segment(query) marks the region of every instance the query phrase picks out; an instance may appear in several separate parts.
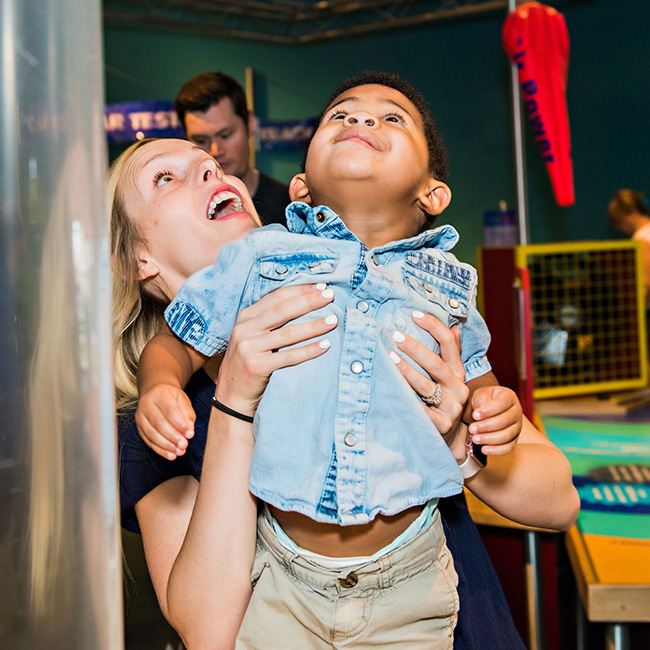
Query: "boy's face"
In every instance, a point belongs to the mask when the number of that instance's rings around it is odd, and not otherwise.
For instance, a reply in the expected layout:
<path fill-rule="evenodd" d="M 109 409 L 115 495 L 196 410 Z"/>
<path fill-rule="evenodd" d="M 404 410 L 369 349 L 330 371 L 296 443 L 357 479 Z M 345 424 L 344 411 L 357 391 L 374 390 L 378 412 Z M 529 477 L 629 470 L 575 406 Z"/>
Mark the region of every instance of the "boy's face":
<path fill-rule="evenodd" d="M 355 190 L 376 198 L 378 193 L 388 196 L 393 200 L 413 201 L 433 177 L 429 169 L 429 152 L 420 114 L 411 101 L 395 89 L 379 85 L 366 85 L 353 88 L 339 95 L 328 108 L 311 142 L 306 161 L 306 176 L 313 204 L 331 204 L 339 197 Z"/>

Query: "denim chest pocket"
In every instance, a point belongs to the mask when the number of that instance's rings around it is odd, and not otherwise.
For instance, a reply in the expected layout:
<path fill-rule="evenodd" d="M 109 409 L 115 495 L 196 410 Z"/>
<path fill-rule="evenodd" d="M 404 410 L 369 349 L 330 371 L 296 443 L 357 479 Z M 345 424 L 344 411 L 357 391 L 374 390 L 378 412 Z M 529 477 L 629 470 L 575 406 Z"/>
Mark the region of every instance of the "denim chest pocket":
<path fill-rule="evenodd" d="M 331 253 L 325 253 L 293 252 L 295 253 L 275 254 L 261 258 L 259 266 L 261 279 L 282 282 L 288 282 L 302 278 L 309 282 L 309 277 L 330 274 L 335 270 L 338 263 L 338 255 Z"/>
<path fill-rule="evenodd" d="M 406 285 L 438 308 L 433 310 L 434 314 L 441 308 L 449 317 L 447 324 L 449 326 L 465 321 L 476 290 L 476 272 L 471 266 L 426 254 L 414 254 L 406 256 L 406 263 L 403 269 L 403 278 Z"/>

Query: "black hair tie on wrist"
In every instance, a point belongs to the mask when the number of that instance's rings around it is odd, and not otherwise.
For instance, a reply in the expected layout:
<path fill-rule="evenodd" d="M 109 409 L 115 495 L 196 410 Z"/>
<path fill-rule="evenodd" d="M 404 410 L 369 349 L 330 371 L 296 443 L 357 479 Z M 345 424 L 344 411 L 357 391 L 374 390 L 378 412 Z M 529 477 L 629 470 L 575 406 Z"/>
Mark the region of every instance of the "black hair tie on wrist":
<path fill-rule="evenodd" d="M 212 405 L 217 409 L 231 416 L 246 422 L 251 423 L 255 420 L 253 416 L 246 415 L 232 409 L 225 405 L 220 402 L 213 395 L 212 400 Z"/>

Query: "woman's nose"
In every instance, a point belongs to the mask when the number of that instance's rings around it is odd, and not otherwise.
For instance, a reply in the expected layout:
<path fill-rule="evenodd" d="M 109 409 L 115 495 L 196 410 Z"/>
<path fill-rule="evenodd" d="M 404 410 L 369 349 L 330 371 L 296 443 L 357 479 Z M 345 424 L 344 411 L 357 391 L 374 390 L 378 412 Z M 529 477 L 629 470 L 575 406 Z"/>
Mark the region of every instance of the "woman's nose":
<path fill-rule="evenodd" d="M 374 127 L 378 125 L 378 120 L 373 116 L 367 113 L 359 112 L 361 113 L 354 113 L 348 114 L 345 118 L 344 122 L 346 126 L 354 126 L 358 124 L 363 124 L 368 127 Z"/>
<path fill-rule="evenodd" d="M 208 182 L 210 179 L 215 178 L 221 180 L 223 176 L 223 172 L 218 163 L 214 160 L 206 160 L 200 164 L 199 171 L 199 180 L 203 183 Z"/>

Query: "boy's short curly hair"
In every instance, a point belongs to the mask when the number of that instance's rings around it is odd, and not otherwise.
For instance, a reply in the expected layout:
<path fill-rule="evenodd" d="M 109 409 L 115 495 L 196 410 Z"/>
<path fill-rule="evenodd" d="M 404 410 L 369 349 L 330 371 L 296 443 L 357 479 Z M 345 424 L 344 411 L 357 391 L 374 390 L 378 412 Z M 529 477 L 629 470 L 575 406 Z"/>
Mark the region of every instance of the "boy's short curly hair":
<path fill-rule="evenodd" d="M 324 109 L 318 117 L 314 133 L 320 124 L 328 108 L 338 96 L 351 89 L 366 85 L 380 85 L 396 90 L 409 99 L 419 112 L 423 123 L 423 129 L 429 152 L 429 169 L 436 179 L 446 183 L 448 174 L 448 162 L 447 151 L 432 114 L 424 98 L 411 83 L 396 74 L 377 71 L 366 71 L 360 74 L 350 77 L 338 85 L 326 103 Z M 311 143 L 310 139 L 307 149 Z"/>

